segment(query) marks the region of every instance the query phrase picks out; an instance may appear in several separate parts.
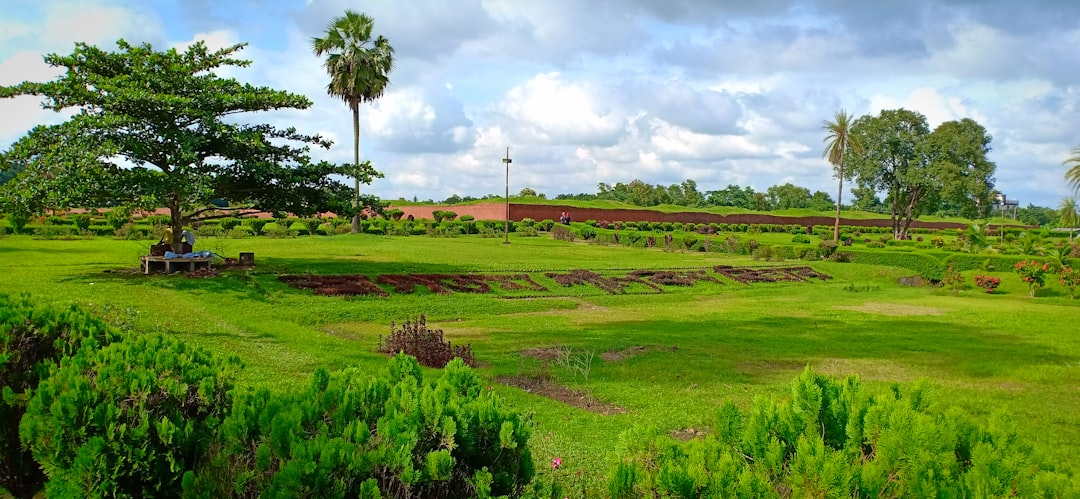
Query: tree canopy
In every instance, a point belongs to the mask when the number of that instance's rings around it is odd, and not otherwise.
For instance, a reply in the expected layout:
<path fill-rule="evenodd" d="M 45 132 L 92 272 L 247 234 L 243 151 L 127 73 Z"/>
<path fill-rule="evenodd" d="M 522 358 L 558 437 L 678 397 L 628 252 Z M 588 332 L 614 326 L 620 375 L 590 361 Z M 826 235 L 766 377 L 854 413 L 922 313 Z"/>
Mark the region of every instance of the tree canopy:
<path fill-rule="evenodd" d="M 44 62 L 67 72 L 49 83 L 25 82 L 0 89 L 0 98 L 31 95 L 43 97 L 43 107 L 55 111 L 75 109 L 74 116 L 62 124 L 36 127 L 3 153 L 2 165 L 23 170 L 0 189 L 0 202 L 7 211 L 35 213 L 51 208 L 118 206 L 142 209 L 168 207 L 174 234 L 188 221 L 214 216 L 211 199 L 226 198 L 236 210 L 282 211 L 307 216 L 326 211 L 352 215 L 364 206 L 354 207 L 349 188 L 334 178 L 343 174 L 368 182 L 381 175 L 368 164 L 344 165 L 310 161 L 310 146 L 330 148 L 330 140 L 267 124 L 246 124 L 230 118 L 241 113 L 308 108 L 312 103 L 303 96 L 220 77 L 214 71 L 227 66 L 248 67 L 251 61 L 234 58 L 245 44 L 210 51 L 201 41 L 183 50 L 156 51 L 150 44 L 132 45 L 120 39 L 116 53 L 78 42 L 70 55 L 47 54 Z M 365 204 L 378 203 L 370 197 Z"/>
<path fill-rule="evenodd" d="M 864 115 L 853 124 L 852 133 L 863 147 L 863 151 L 848 158 L 850 168 L 846 174 L 855 179 L 860 187 L 886 193 L 886 204 L 890 206 L 894 237 L 905 239 L 912 220 L 922 214 L 933 212 L 945 200 L 961 206 L 969 217 L 986 217 L 991 202 L 995 164 L 987 159 L 991 137 L 982 126 L 970 119 L 944 122 L 931 132 L 924 115 L 910 110 L 884 110 L 877 116 Z"/>

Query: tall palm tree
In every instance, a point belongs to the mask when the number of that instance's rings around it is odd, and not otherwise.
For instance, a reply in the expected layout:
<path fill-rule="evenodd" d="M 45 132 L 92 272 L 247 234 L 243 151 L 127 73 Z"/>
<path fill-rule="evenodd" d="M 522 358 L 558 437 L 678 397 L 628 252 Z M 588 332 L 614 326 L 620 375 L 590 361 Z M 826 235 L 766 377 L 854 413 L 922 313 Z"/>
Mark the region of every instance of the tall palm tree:
<path fill-rule="evenodd" d="M 1059 219 L 1060 227 L 1072 229 L 1069 232 L 1071 242 L 1076 228 L 1080 227 L 1080 208 L 1076 197 L 1066 197 L 1060 202 L 1058 211 Z"/>
<path fill-rule="evenodd" d="M 825 139 L 826 145 L 823 155 L 829 162 L 838 168 L 837 175 L 839 181 L 834 230 L 834 242 L 839 242 L 839 231 L 842 189 L 844 175 L 845 159 L 848 151 L 858 154 L 863 152 L 863 148 L 857 137 L 851 134 L 851 116 L 843 110 L 834 113 L 833 121 L 822 121 L 822 127 L 829 133 Z"/>
<path fill-rule="evenodd" d="M 1080 146 L 1079 146 L 1072 149 L 1070 157 L 1062 163 L 1067 166 L 1071 164 L 1071 168 L 1065 173 L 1065 180 L 1080 193 Z"/>
<path fill-rule="evenodd" d="M 362 102 L 370 102 L 382 96 L 389 83 L 388 74 L 392 71 L 394 50 L 387 39 L 381 35 L 372 40 L 373 19 L 366 15 L 347 9 L 344 15 L 331 20 L 322 38 L 314 37 L 311 42 L 316 56 L 327 56 L 324 65 L 331 79 L 326 89 L 329 95 L 340 98 L 348 104 L 353 116 L 354 159 L 356 195 L 353 206 L 359 206 L 360 178 L 360 140 L 359 107 Z M 352 219 L 352 233 L 359 233 L 359 213 Z"/>

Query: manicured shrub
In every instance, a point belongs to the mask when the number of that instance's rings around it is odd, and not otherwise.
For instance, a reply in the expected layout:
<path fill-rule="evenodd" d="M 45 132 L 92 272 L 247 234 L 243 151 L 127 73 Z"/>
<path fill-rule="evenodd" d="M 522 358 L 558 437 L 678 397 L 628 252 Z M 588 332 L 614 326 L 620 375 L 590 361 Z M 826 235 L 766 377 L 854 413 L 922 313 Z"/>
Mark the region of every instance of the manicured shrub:
<path fill-rule="evenodd" d="M 838 245 L 835 241 L 827 239 L 820 241 L 818 247 L 820 256 L 825 259 L 829 259 L 836 250 Z"/>
<path fill-rule="evenodd" d="M 80 214 L 73 217 L 73 222 L 76 228 L 81 232 L 88 231 L 90 226 L 92 222 L 92 217 L 88 214 Z"/>
<path fill-rule="evenodd" d="M 1066 497 L 1078 492 L 1067 475 L 1038 460 L 1006 414 L 994 414 L 986 426 L 981 426 L 956 409 L 939 410 L 932 402 L 930 388 L 924 383 L 877 393 L 866 393 L 857 377 L 836 380 L 814 374 L 808 367 L 792 384 L 790 401 L 759 399 L 745 413 L 729 402 L 721 407 L 711 435 L 684 443 L 653 430 L 636 429 L 624 434 L 617 452 L 618 461 L 609 471 L 607 482 L 611 498 L 665 497 Z"/>
<path fill-rule="evenodd" d="M 933 256 L 922 252 L 894 250 L 881 250 L 868 249 L 864 250 L 850 250 L 857 263 L 890 266 L 911 269 L 924 278 L 933 281 L 940 281 L 944 275 L 945 264 Z"/>
<path fill-rule="evenodd" d="M 579 236 L 584 240 L 592 240 L 596 238 L 597 233 L 596 229 L 587 225 L 580 228 L 578 231 Z"/>
<path fill-rule="evenodd" d="M 247 218 L 243 221 L 251 228 L 254 235 L 262 235 L 265 227 L 272 220 L 261 218 Z"/>
<path fill-rule="evenodd" d="M 388 218 L 395 221 L 399 221 L 403 217 L 405 212 L 400 209 L 391 209 L 386 211 L 385 215 Z"/>
<path fill-rule="evenodd" d="M 551 219 L 545 219 L 538 222 L 538 228 L 542 231 L 548 232 L 555 226 L 555 222 Z"/>
<path fill-rule="evenodd" d="M 15 212 L 7 214 L 7 219 L 15 234 L 19 234 L 23 233 L 27 225 L 31 220 L 31 215 L 24 213 L 16 213 Z"/>
<path fill-rule="evenodd" d="M 0 294 L 0 415 L 0 486 L 17 497 L 29 497 L 41 490 L 46 477 L 30 452 L 21 445 L 18 431 L 19 423 L 26 411 L 30 395 L 64 357 L 71 356 L 81 348 L 96 348 L 120 339 L 119 333 L 101 321 L 73 307 L 65 309 L 37 306 L 25 296 L 14 297 Z"/>
<path fill-rule="evenodd" d="M 114 208 L 106 214 L 106 221 L 110 227 L 111 226 L 114 231 L 118 230 L 131 221 L 131 216 L 130 211 L 122 208 Z"/>
<path fill-rule="evenodd" d="M 471 350 L 471 344 L 461 345 L 454 345 L 444 339 L 444 332 L 440 329 L 428 329 L 426 325 L 426 318 L 423 314 L 414 322 L 408 320 L 399 327 L 392 322 L 390 334 L 384 338 L 380 335 L 377 351 L 391 355 L 402 353 L 414 356 L 421 365 L 436 368 L 442 368 L 455 358 L 460 358 L 466 365 L 475 366 L 476 362 Z"/>
<path fill-rule="evenodd" d="M 468 497 L 494 495 L 519 496 L 535 473 L 528 444 L 530 421 L 505 407 L 503 400 L 483 387 L 478 376 L 458 358 L 449 364 L 435 381 L 425 381 L 415 358 L 398 354 L 381 373 L 353 368 L 331 373 L 319 368 L 308 388 L 280 395 L 264 391 L 240 391 L 230 414 L 221 427 L 220 438 L 204 468 L 185 479 L 184 494 L 196 497 Z"/>
<path fill-rule="evenodd" d="M 320 235 L 320 228 L 324 221 L 320 218 L 305 218 L 301 220 L 301 221 L 308 235 Z"/>
<path fill-rule="evenodd" d="M 458 218 L 462 222 L 471 222 L 475 220 L 475 217 L 471 215 L 463 215 Z"/>
<path fill-rule="evenodd" d="M 550 232 L 553 239 L 562 241 L 573 242 L 577 236 L 576 232 L 567 227 L 562 225 L 553 226 Z"/>
<path fill-rule="evenodd" d="M 805 234 L 801 233 L 796 233 L 792 238 L 791 242 L 795 244 L 810 244 L 811 240 L 809 236 Z"/>
<path fill-rule="evenodd" d="M 222 362 L 204 350 L 190 347 L 170 336 L 154 334 L 131 337 L 100 349 L 84 348 L 62 361 L 54 374 L 42 382 L 34 393 L 20 428 L 20 435 L 48 476 L 45 491 L 48 497 L 162 497 L 179 495 L 183 473 L 193 470 L 208 449 L 229 404 L 228 394 L 239 362 L 234 359 Z"/>

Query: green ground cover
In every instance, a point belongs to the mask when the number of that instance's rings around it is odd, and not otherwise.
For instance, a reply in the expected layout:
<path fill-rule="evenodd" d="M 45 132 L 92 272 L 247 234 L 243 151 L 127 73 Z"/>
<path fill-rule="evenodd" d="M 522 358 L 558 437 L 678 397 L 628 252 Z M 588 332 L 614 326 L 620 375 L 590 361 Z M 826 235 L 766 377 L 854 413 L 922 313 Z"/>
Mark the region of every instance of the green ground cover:
<path fill-rule="evenodd" d="M 555 287 L 543 272 L 583 268 L 613 275 L 625 269 L 711 268 L 716 265 L 767 265 L 760 261 L 714 253 L 650 250 L 511 235 L 512 244 L 476 236 L 449 238 L 349 235 L 328 237 L 201 239 L 197 247 L 233 257 L 240 251 L 255 252 L 257 267 L 200 279 L 181 276 L 144 276 L 134 270 L 148 242 L 107 239 L 39 240 L 24 235 L 0 238 L 0 293 L 28 293 L 42 303 L 77 304 L 133 330 L 166 332 L 218 352 L 238 355 L 246 364 L 243 382 L 286 390 L 308 380 L 314 368 L 376 367 L 386 362 L 373 349 L 390 324 L 426 314 L 429 327 L 443 329 L 452 342 L 471 342 L 485 380 L 520 409 L 534 414 L 533 450 L 538 464 L 558 456 L 569 471 L 584 470 L 586 481 L 599 480 L 621 433 L 634 426 L 655 426 L 664 431 L 709 431 L 719 405 L 728 400 L 746 408 L 756 396 L 787 397 L 791 380 L 809 364 L 816 372 L 835 375 L 857 374 L 870 386 L 929 378 L 940 404 L 952 404 L 982 419 L 997 411 L 1009 412 L 1041 449 L 1066 467 L 1080 470 L 1080 338 L 1075 332 L 1080 307 L 1052 277 L 1034 300 L 1011 269 L 963 272 L 969 288 L 961 292 L 899 285 L 896 280 L 912 270 L 887 266 L 815 262 L 812 267 L 834 278 L 826 281 L 745 285 L 734 282 L 665 287 L 662 294 L 611 295 L 594 290 Z M 511 293 L 439 295 L 424 291 L 380 297 L 325 297 L 288 287 L 277 279 L 278 274 L 363 274 L 499 272 L 529 272 L 553 291 L 543 297 L 515 298 Z M 496 377 L 545 374 L 609 407 L 611 414 L 597 414 L 496 382 Z M 587 374 L 522 354 L 528 349 L 567 347 L 572 356 L 592 356 Z M 969 286 L 974 274 L 998 275 L 1003 283 L 993 295 Z M 776 244 L 790 242 L 790 236 L 778 234 Z M 800 266 L 807 262 L 769 262 Z"/>

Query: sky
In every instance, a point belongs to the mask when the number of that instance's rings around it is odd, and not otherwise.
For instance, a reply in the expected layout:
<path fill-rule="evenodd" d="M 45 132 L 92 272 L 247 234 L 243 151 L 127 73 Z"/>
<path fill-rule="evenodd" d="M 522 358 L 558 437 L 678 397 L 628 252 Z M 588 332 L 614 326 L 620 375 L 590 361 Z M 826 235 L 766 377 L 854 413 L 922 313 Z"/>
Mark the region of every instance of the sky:
<path fill-rule="evenodd" d="M 373 16 L 376 33 L 387 37 L 395 50 L 395 65 L 386 95 L 361 109 L 361 155 L 386 175 L 362 190 L 386 199 L 433 199 L 503 193 L 507 178 L 511 194 L 527 187 L 551 197 L 564 193 L 595 193 L 599 183 L 642 181 L 666 186 L 692 178 L 703 193 L 734 184 L 761 191 L 786 182 L 837 195 L 833 169 L 822 157 L 825 135 L 821 124 L 842 109 L 857 117 L 903 107 L 924 114 L 932 128 L 947 120 L 974 118 L 993 136 L 990 159 L 997 164 L 996 187 L 1011 200 L 1051 207 L 1073 193 L 1065 183 L 1063 162 L 1080 143 L 1080 2 L 1073 0 L 755 0 L 366 0 L 0 0 L 0 85 L 52 79 L 60 73 L 41 62 L 44 53 L 70 54 L 77 40 L 113 50 L 119 38 L 164 49 L 203 40 L 212 47 L 249 43 L 239 55 L 253 64 L 218 74 L 304 95 L 314 102 L 308 110 L 253 114 L 243 118 L 323 135 L 336 143 L 330 150 L 312 150 L 315 160 L 352 162 L 351 114 L 344 102 L 327 96 L 324 61 L 312 53 L 311 41 L 348 8 Z M 36 98 L 0 99 L 0 149 L 4 149 L 37 124 L 61 122 L 66 115 L 42 110 Z M 502 161 L 508 146 L 512 162 L 508 176 Z"/>

